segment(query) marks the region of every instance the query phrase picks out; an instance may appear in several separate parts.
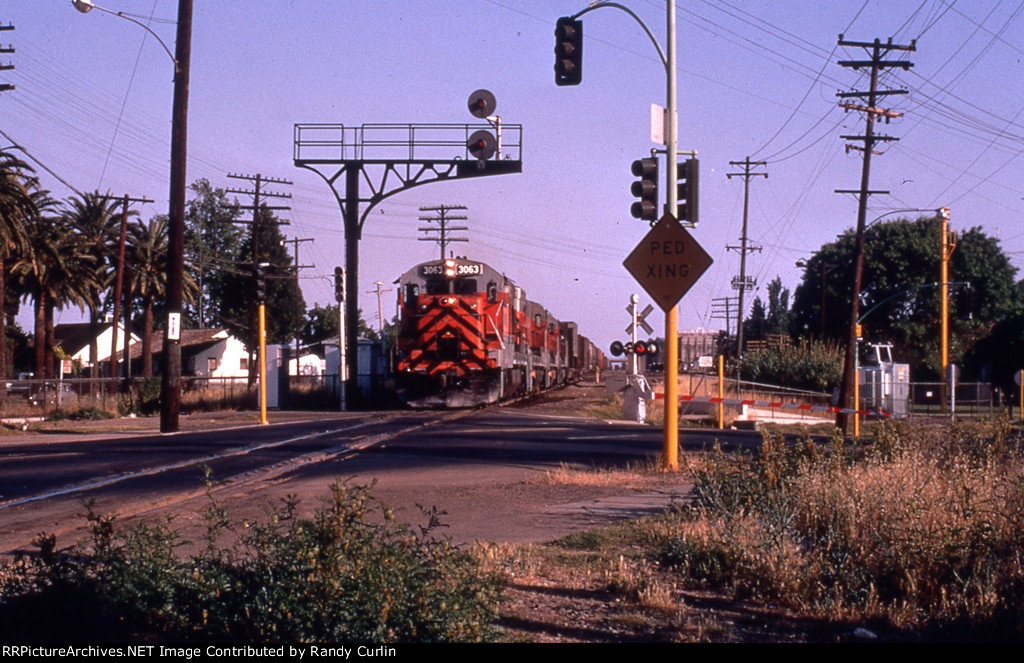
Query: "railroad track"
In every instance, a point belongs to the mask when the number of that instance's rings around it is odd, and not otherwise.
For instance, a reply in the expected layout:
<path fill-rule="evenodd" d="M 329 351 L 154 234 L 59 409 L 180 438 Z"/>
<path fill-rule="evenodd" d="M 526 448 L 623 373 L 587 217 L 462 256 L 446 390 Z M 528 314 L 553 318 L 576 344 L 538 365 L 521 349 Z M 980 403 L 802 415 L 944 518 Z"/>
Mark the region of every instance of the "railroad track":
<path fill-rule="evenodd" d="M 152 435 L 138 438 L 92 439 L 25 437 L 0 444 L 0 553 L 27 548 L 41 530 L 63 537 L 82 528 L 82 502 L 95 501 L 101 510 L 125 519 L 160 512 L 187 512 L 196 500 L 218 499 L 251 490 L 309 466 L 342 461 L 391 439 L 472 414 L 473 409 L 448 412 L 399 412 L 334 415 L 324 419 L 186 433 L 169 436 Z"/>

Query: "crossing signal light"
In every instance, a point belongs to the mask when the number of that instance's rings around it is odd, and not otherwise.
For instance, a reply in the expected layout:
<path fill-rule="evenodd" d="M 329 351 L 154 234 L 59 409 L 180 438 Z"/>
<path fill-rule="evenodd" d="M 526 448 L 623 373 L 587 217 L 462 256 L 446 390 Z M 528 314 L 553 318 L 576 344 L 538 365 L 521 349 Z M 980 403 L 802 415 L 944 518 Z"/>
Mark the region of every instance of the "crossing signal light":
<path fill-rule="evenodd" d="M 640 179 L 632 183 L 631 193 L 639 199 L 631 205 L 631 214 L 635 218 L 651 221 L 657 220 L 658 178 L 658 162 L 656 158 L 650 157 L 636 160 L 632 163 L 631 172 Z"/>
<path fill-rule="evenodd" d="M 625 348 L 624 344 L 620 341 L 614 341 L 611 343 L 610 350 L 611 354 L 616 357 L 623 355 L 625 352 Z"/>
<path fill-rule="evenodd" d="M 698 196 L 699 182 L 699 161 L 695 157 L 677 164 L 678 188 L 678 212 L 677 217 L 679 221 L 687 222 L 693 225 L 697 225 L 699 216 Z"/>
<path fill-rule="evenodd" d="M 570 86 L 579 85 L 582 80 L 582 21 L 567 17 L 561 17 L 556 21 L 555 70 L 555 81 L 557 86 Z"/>

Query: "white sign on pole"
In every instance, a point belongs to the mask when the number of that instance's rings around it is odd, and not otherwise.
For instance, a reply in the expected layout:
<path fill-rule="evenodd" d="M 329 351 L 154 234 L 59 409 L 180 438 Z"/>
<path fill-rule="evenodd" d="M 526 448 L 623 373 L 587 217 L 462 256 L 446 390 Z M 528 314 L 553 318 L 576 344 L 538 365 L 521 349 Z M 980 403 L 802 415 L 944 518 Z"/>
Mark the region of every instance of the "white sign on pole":
<path fill-rule="evenodd" d="M 665 145 L 665 121 L 666 109 L 656 104 L 651 104 L 650 118 L 651 122 L 651 141 L 656 144 L 661 145 Z"/>
<path fill-rule="evenodd" d="M 172 312 L 168 314 L 168 340 L 180 340 L 180 328 L 181 314 L 176 312 Z"/>

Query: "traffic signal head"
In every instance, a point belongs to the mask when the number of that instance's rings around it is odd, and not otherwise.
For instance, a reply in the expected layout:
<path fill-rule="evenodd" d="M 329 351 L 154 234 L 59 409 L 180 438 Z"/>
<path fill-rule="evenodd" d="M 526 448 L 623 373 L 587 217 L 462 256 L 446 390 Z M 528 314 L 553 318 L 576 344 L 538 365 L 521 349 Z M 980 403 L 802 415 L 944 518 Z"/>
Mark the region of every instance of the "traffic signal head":
<path fill-rule="evenodd" d="M 344 269 L 337 265 L 335 268 L 334 274 L 335 294 L 336 302 L 342 302 L 345 298 L 345 276 Z"/>
<path fill-rule="evenodd" d="M 266 300 L 266 281 L 264 269 L 258 265 L 253 268 L 253 273 L 255 280 L 255 289 L 257 304 L 263 304 Z"/>
<path fill-rule="evenodd" d="M 569 17 L 561 17 L 557 20 L 555 34 L 556 38 L 555 53 L 556 57 L 554 69 L 556 85 L 563 86 L 579 85 L 582 80 L 582 21 L 573 19 Z"/>
<path fill-rule="evenodd" d="M 677 165 L 678 187 L 678 220 L 688 222 L 693 225 L 697 225 L 699 216 L 698 212 L 699 176 L 699 161 L 694 157 Z"/>
<path fill-rule="evenodd" d="M 656 158 L 651 157 L 635 160 L 632 164 L 632 173 L 640 179 L 632 183 L 631 193 L 639 199 L 631 205 L 631 214 L 635 218 L 651 221 L 657 220 L 658 214 L 657 204 L 658 194 L 658 162 Z"/>

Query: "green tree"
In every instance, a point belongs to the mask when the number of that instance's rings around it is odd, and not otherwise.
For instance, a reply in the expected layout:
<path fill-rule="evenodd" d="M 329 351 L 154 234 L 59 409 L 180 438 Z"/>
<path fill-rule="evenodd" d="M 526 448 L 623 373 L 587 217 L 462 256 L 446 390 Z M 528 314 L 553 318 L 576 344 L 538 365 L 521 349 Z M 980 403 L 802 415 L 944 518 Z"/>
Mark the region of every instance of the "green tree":
<path fill-rule="evenodd" d="M 78 250 L 86 252 L 92 256 L 91 262 L 94 272 L 88 280 L 88 297 L 86 303 L 89 313 L 90 337 L 90 377 L 98 377 L 99 368 L 98 355 L 98 339 L 103 312 L 107 309 L 113 294 L 111 286 L 116 265 L 121 215 L 121 200 L 95 191 L 71 198 L 68 203 L 67 218 L 79 244 Z"/>
<path fill-rule="evenodd" d="M 337 304 L 322 306 L 315 304 L 306 314 L 301 339 L 303 345 L 312 345 L 324 341 L 337 342 L 339 331 L 339 316 Z M 357 332 L 359 337 L 377 341 L 381 340 L 379 332 L 369 327 L 363 316 L 361 307 L 358 311 L 358 328 Z M 395 319 L 391 324 L 385 324 L 385 335 L 391 337 L 397 328 Z"/>
<path fill-rule="evenodd" d="M 228 199 L 225 189 L 213 187 L 207 179 L 199 179 L 190 186 L 193 196 L 187 205 L 185 222 L 186 260 L 197 285 L 199 293 L 194 302 L 186 304 L 184 314 L 188 326 L 203 328 L 225 326 L 224 307 L 220 297 L 231 289 L 224 281 L 232 281 L 232 273 L 240 269 L 236 262 L 243 243 L 243 233 L 235 223 L 241 214 L 237 203 Z"/>
<path fill-rule="evenodd" d="M 869 228 L 865 252 L 861 308 L 865 340 L 893 343 L 897 361 L 910 363 L 915 379 L 939 378 L 939 308 L 940 220 L 924 217 L 917 220 L 901 219 L 875 224 Z M 950 282 L 969 282 L 971 286 L 951 286 L 951 362 L 960 364 L 971 348 L 993 331 L 997 323 L 1019 312 L 1024 304 L 1020 291 L 1015 285 L 1015 270 L 995 239 L 986 235 L 980 228 L 972 228 L 960 236 L 950 264 Z M 847 338 L 855 251 L 855 237 L 852 229 L 823 247 L 806 264 L 804 278 L 795 292 L 791 328 L 796 336 L 816 336 L 824 319 L 825 338 L 837 341 Z"/>
<path fill-rule="evenodd" d="M 138 295 L 141 301 L 143 328 L 141 354 L 143 377 L 152 377 L 152 339 L 154 328 L 154 308 L 158 299 L 164 298 L 166 294 L 167 271 L 168 223 L 166 216 L 156 216 L 148 224 L 134 223 L 129 229 L 129 259 L 132 266 L 131 279 L 132 292 Z"/>
<path fill-rule="evenodd" d="M 305 311 L 305 305 L 295 277 L 292 258 L 283 242 L 284 238 L 279 229 L 279 221 L 270 210 L 261 206 L 235 258 L 231 269 L 222 268 L 217 288 L 211 288 L 210 297 L 219 304 L 222 323 L 238 338 L 246 339 L 246 345 L 252 358 L 258 345 L 258 328 L 255 268 L 258 264 L 265 278 L 266 339 L 270 343 L 286 343 L 295 336 L 295 310 Z M 250 380 L 256 377 L 250 372 Z"/>
<path fill-rule="evenodd" d="M 28 296 L 34 300 L 35 325 L 34 340 L 36 377 L 54 377 L 53 328 L 53 309 L 75 304 L 84 312 L 96 287 L 94 280 L 97 273 L 94 254 L 81 242 L 74 229 L 64 216 L 47 212 L 56 206 L 48 197 L 41 196 L 36 200 L 41 213 L 30 219 L 27 228 L 32 241 L 30 249 L 19 258 L 13 268 Z"/>
<path fill-rule="evenodd" d="M 39 213 L 32 193 L 35 184 L 30 166 L 6 150 L 0 150 L 0 305 L 2 309 L 0 313 L 0 406 L 6 394 L 5 381 L 8 375 L 7 328 L 8 320 L 16 311 L 16 301 L 14 311 L 8 309 L 8 290 L 7 281 L 9 260 L 15 255 L 28 249 L 29 239 L 26 230 L 26 221 Z"/>

